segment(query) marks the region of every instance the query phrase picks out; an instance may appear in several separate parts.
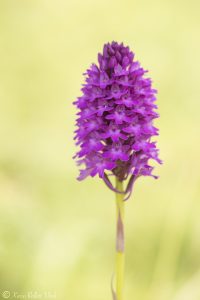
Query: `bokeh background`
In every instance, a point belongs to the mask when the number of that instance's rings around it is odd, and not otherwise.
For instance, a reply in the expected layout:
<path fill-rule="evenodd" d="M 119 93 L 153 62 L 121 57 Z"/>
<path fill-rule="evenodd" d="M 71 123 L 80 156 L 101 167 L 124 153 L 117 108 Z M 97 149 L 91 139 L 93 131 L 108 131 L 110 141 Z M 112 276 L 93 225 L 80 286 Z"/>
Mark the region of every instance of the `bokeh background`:
<path fill-rule="evenodd" d="M 83 81 L 82 73 L 96 58 L 104 43 L 112 40 L 121 41 L 130 46 L 144 67 L 148 69 L 157 89 L 160 118 L 155 124 L 161 129 L 158 141 L 164 165 L 156 168 L 155 173 L 161 176 L 159 180 L 145 178 L 138 180 L 132 197 L 126 205 L 126 275 L 125 300 L 200 300 L 200 116 L 200 87 L 199 72 L 200 34 L 200 1 L 156 0 L 125 1 L 65 0 L 0 0 L 0 298 L 5 290 L 11 292 L 10 299 L 14 299 L 13 292 L 24 295 L 28 292 L 44 293 L 41 299 L 76 300 L 96 300 L 111 299 L 110 280 L 114 267 L 115 221 L 115 207 L 114 196 L 99 179 L 89 179 L 80 183 L 76 181 L 78 170 L 72 158 L 75 151 L 73 137 L 75 110 L 72 103 L 80 93 L 80 88 Z"/>

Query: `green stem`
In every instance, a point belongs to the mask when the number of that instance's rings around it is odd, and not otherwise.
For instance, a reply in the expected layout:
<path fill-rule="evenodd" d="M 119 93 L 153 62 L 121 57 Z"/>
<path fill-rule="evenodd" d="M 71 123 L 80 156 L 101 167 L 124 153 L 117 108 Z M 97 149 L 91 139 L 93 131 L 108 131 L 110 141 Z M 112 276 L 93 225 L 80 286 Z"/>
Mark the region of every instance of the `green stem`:
<path fill-rule="evenodd" d="M 122 194 L 116 193 L 116 198 L 117 218 L 117 224 L 116 245 L 116 294 L 117 300 L 123 300 L 123 296 L 124 278 L 124 266 L 125 262 L 124 243 L 124 206 L 125 204 L 124 199 L 124 195 Z M 116 189 L 120 191 L 123 191 L 123 183 L 116 178 Z"/>

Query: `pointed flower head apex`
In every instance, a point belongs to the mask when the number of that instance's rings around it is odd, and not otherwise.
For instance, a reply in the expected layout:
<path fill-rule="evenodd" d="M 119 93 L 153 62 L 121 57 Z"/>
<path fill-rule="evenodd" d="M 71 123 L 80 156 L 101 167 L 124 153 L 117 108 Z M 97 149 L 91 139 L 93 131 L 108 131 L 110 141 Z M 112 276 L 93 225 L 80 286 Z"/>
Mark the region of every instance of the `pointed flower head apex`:
<path fill-rule="evenodd" d="M 130 190 L 134 182 L 140 175 L 157 177 L 152 174 L 153 168 L 149 162 L 153 160 L 162 163 L 158 156 L 158 150 L 155 142 L 151 141 L 151 138 L 158 135 L 158 129 L 153 125 L 153 121 L 159 116 L 156 111 L 157 107 L 155 104 L 157 91 L 153 89 L 151 79 L 145 76 L 147 72 L 141 67 L 139 62 L 134 59 L 134 53 L 122 43 L 112 42 L 104 45 L 103 49 L 103 53 L 98 54 L 98 64 L 92 64 L 90 68 L 86 71 L 86 82 L 83 86 L 82 91 L 82 96 L 77 99 L 74 103 L 78 109 L 76 124 L 75 139 L 76 143 L 79 147 L 79 150 L 75 156 L 78 164 L 85 166 L 80 172 L 79 180 L 83 180 L 88 176 L 93 176 L 97 175 L 105 181 L 110 188 L 111 186 L 107 175 L 111 174 L 116 175 L 121 182 L 130 176 L 130 178 L 126 193 Z"/>

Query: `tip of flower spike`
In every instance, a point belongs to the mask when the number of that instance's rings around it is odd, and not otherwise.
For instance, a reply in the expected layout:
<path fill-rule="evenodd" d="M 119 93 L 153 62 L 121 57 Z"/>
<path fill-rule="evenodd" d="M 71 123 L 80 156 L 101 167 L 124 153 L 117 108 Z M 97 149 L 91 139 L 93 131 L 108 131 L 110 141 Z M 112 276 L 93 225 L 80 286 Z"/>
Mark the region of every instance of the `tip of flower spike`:
<path fill-rule="evenodd" d="M 105 70 L 107 71 L 112 70 L 119 64 L 124 68 L 125 68 L 131 64 L 133 60 L 134 56 L 133 52 L 130 51 L 129 47 L 125 47 L 122 42 L 121 44 L 120 44 L 114 41 L 113 42 L 105 44 L 103 48 L 103 54 L 99 53 L 98 55 L 98 59 L 99 65 L 101 70 Z"/>

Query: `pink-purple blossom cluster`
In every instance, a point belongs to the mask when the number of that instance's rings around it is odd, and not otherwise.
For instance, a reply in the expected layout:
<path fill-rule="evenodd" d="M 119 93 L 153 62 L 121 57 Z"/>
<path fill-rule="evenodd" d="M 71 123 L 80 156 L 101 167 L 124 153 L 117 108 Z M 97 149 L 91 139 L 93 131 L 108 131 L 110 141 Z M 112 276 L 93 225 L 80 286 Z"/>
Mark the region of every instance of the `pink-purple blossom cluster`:
<path fill-rule="evenodd" d="M 158 118 L 155 101 L 156 99 L 156 90 L 152 88 L 152 84 L 151 79 L 145 77 L 146 71 L 140 66 L 139 62 L 134 60 L 134 54 L 130 51 L 129 47 L 125 47 L 122 43 L 113 42 L 104 45 L 103 54 L 98 55 L 98 65 L 94 64 L 90 67 L 84 75 L 86 75 L 86 82 L 83 86 L 82 91 L 82 96 L 74 102 L 78 110 L 76 123 L 77 127 L 75 134 L 76 144 L 80 147 L 76 157 L 79 165 L 84 165 L 85 168 L 80 171 L 79 181 L 90 176 L 98 175 L 112 188 L 107 172 L 117 176 L 120 181 L 125 180 L 130 175 L 130 181 L 126 192 L 130 192 L 131 187 L 136 178 L 142 175 L 157 177 L 152 174 L 153 167 L 149 163 L 150 159 L 162 163 L 158 157 L 158 150 L 154 141 L 151 141 L 152 136 L 158 135 L 158 130 L 153 124 L 153 120 Z"/>

